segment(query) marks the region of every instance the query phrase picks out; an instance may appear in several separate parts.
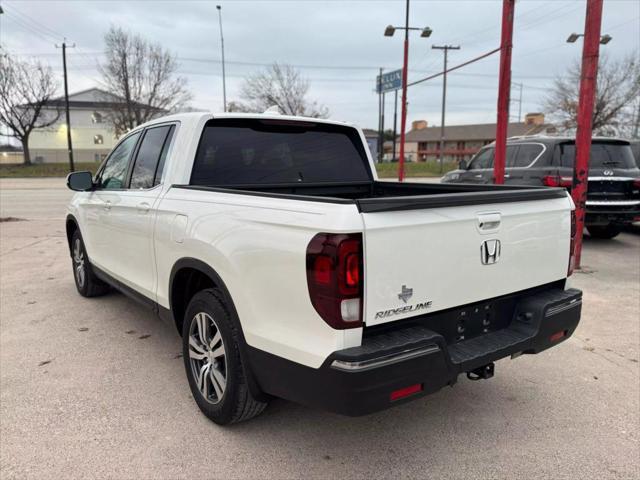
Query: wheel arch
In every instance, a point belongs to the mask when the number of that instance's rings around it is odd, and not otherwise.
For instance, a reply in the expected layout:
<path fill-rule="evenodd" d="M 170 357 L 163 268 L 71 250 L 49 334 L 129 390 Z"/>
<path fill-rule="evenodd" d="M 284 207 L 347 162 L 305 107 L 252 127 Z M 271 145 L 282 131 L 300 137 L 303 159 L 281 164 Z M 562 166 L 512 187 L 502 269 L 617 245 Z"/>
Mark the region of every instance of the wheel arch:
<path fill-rule="evenodd" d="M 71 247 L 72 238 L 75 232 L 80 230 L 79 223 L 75 217 L 71 214 L 67 214 L 65 225 L 67 241 L 70 255 L 72 254 L 72 245 Z"/>
<path fill-rule="evenodd" d="M 247 366 L 245 373 L 252 395 L 257 399 L 265 399 L 266 395 L 260 387 L 252 372 L 250 361 L 247 351 L 247 346 L 242 327 L 233 299 L 224 281 L 214 268 L 199 259 L 189 257 L 185 257 L 176 261 L 172 268 L 169 281 L 169 301 L 171 317 L 179 335 L 182 335 L 183 318 L 190 300 L 197 292 L 207 288 L 214 288 L 218 290 L 230 311 L 231 321 L 235 323 L 239 336 L 240 342 L 239 349 L 243 365 Z"/>

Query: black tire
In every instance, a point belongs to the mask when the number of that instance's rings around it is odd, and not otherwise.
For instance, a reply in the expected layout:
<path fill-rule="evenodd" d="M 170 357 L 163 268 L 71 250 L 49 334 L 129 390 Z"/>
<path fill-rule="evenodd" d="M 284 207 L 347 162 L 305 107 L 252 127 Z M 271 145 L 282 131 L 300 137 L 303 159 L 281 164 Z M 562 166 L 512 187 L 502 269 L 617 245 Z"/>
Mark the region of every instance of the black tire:
<path fill-rule="evenodd" d="M 95 276 L 90 264 L 82 238 L 79 229 L 72 234 L 71 247 L 71 256 L 74 279 L 77 290 L 79 294 L 85 297 L 93 297 L 103 295 L 109 291 L 110 287 Z"/>
<path fill-rule="evenodd" d="M 587 226 L 587 230 L 592 238 L 601 239 L 611 239 L 617 236 L 621 231 L 619 227 L 613 224 L 608 224 L 606 225 L 601 225 Z"/>
<path fill-rule="evenodd" d="M 192 298 L 186 310 L 183 325 L 183 356 L 186 374 L 192 394 L 200 410 L 215 423 L 225 425 L 247 420 L 260 414 L 266 407 L 267 403 L 253 399 L 247 383 L 247 366 L 242 363 L 239 349 L 240 333 L 232 312 L 219 291 L 215 289 L 208 289 L 199 292 Z M 221 356 L 215 357 L 216 352 L 222 352 Z M 221 376 L 225 380 L 224 385 L 220 380 Z M 199 322 L 203 329 L 199 331 Z M 201 331 L 204 338 L 202 342 Z"/>

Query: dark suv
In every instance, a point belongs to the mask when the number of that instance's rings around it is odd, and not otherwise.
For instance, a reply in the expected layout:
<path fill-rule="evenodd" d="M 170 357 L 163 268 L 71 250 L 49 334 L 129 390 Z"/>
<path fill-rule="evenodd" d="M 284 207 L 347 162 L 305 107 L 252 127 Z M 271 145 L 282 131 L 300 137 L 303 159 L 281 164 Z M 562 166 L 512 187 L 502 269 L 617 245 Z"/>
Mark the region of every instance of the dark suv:
<path fill-rule="evenodd" d="M 591 150 L 587 201 L 586 226 L 591 236 L 598 238 L 614 238 L 620 231 L 620 227 L 630 224 L 640 216 L 640 169 L 636 165 L 629 141 L 607 138 L 593 138 Z M 575 139 L 567 137 L 530 136 L 509 138 L 507 142 L 505 184 L 559 186 L 571 188 L 575 153 Z M 467 165 L 461 161 L 460 169 L 447 173 L 442 179 L 442 183 L 493 183 L 494 144 L 490 144 L 480 150 Z"/>

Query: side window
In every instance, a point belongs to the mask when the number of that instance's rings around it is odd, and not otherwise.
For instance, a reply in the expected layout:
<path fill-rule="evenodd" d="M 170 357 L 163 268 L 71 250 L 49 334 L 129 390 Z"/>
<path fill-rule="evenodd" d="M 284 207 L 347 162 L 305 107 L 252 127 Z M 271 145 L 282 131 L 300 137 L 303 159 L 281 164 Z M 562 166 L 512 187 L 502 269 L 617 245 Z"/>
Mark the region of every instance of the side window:
<path fill-rule="evenodd" d="M 171 126 L 166 138 L 164 144 L 160 158 L 156 171 L 153 186 L 158 185 L 161 181 L 164 168 L 165 162 L 171 143 L 172 138 L 175 130 L 175 126 Z"/>
<path fill-rule="evenodd" d="M 529 144 L 531 145 L 521 145 L 518 152 L 514 159 L 514 164 L 511 166 L 518 167 L 527 167 L 541 154 L 543 150 L 543 146 L 539 145 Z"/>
<path fill-rule="evenodd" d="M 125 182 L 129 161 L 140 134 L 140 132 L 131 135 L 121 142 L 113 151 L 107 160 L 103 168 L 98 182 L 99 188 L 107 190 L 112 190 L 125 188 Z"/>
<path fill-rule="evenodd" d="M 521 149 L 520 145 L 507 145 L 506 152 L 505 167 L 508 168 L 512 167 L 517 166 L 516 163 L 518 155 L 519 149 Z"/>
<path fill-rule="evenodd" d="M 469 170 L 486 169 L 493 167 L 494 153 L 494 147 L 482 150 L 474 157 L 469 166 Z"/>
<path fill-rule="evenodd" d="M 160 161 L 168 135 L 172 127 L 170 126 L 161 126 L 147 129 L 142 140 L 135 162 L 132 174 L 130 186 L 131 189 L 143 189 L 150 188 L 155 185 L 154 180 L 156 176 L 156 171 Z"/>

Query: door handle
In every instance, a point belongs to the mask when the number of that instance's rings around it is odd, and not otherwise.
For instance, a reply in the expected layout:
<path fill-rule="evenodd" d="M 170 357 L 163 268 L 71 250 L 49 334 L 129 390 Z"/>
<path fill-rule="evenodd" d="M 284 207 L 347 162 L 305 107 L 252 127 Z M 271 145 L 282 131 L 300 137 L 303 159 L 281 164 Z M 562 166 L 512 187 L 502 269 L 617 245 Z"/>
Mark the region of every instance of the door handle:
<path fill-rule="evenodd" d="M 147 213 L 150 209 L 150 204 L 146 202 L 142 202 L 138 204 L 137 207 L 138 212 L 143 214 Z"/>
<path fill-rule="evenodd" d="M 500 227 L 501 221 L 501 213 L 485 213 L 478 215 L 477 220 L 478 221 L 477 225 L 480 232 L 490 232 L 494 231 Z"/>
<path fill-rule="evenodd" d="M 107 200 L 108 201 L 105 201 L 103 206 L 104 210 L 105 210 L 109 211 L 111 208 L 111 201 Z"/>
<path fill-rule="evenodd" d="M 476 178 L 481 178 L 484 176 L 481 174 L 477 174 L 473 176 Z"/>
<path fill-rule="evenodd" d="M 508 178 L 511 176 L 508 174 L 504 174 L 504 178 Z"/>

